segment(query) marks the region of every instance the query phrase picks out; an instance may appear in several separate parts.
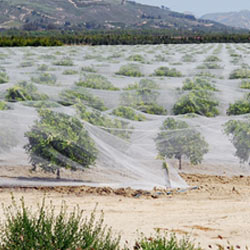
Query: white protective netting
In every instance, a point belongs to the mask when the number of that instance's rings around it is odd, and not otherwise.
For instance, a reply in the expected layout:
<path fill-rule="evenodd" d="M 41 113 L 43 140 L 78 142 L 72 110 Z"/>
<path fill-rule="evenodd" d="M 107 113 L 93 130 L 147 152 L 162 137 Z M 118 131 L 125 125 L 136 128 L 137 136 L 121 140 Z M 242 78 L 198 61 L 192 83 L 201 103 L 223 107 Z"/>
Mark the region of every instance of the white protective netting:
<path fill-rule="evenodd" d="M 250 79 L 250 65 L 250 46 L 246 44 L 202 44 L 204 45 L 110 46 L 77 46 L 46 48 L 0 48 L 0 185 L 83 185 L 123 187 L 150 189 L 154 187 L 184 187 L 187 185 L 177 173 L 180 166 L 184 172 L 222 175 L 249 174 L 250 136 Z"/>

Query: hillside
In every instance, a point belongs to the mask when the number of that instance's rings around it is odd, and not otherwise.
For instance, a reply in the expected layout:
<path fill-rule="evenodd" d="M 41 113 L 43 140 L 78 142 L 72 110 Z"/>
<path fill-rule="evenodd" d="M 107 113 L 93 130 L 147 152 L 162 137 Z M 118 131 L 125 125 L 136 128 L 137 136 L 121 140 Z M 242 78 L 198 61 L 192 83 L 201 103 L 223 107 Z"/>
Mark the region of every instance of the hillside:
<path fill-rule="evenodd" d="M 212 20 L 223 24 L 226 25 L 238 28 L 250 29 L 250 11 L 248 10 L 242 10 L 244 11 L 237 12 L 219 13 L 215 13 L 207 14 L 201 17 L 203 19 Z"/>
<path fill-rule="evenodd" d="M 169 9 L 144 5 L 133 2 L 122 0 L 42 0 L 0 0 L 0 29 L 18 28 L 27 30 L 60 29 L 106 29 L 139 28 L 156 29 L 163 28 L 178 31 L 183 30 L 192 32 L 197 31 L 208 32 L 215 31 L 231 31 L 232 29 L 212 21 L 197 20 L 194 16 L 170 11 Z"/>

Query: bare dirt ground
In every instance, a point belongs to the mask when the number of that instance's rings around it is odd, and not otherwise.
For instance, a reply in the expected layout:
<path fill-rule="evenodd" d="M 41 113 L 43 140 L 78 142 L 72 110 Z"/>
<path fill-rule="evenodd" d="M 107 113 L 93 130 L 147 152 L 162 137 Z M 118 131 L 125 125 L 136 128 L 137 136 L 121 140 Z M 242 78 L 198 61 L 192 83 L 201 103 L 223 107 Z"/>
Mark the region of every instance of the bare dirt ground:
<path fill-rule="evenodd" d="M 59 209 L 62 201 L 66 201 L 70 210 L 78 204 L 89 216 L 98 202 L 97 211 L 97 217 L 103 210 L 105 218 L 105 223 L 113 228 L 114 233 L 121 234 L 123 242 L 127 241 L 132 242 L 139 236 L 138 231 L 150 236 L 157 229 L 163 232 L 173 232 L 180 236 L 188 235 L 206 249 L 216 249 L 216 244 L 218 244 L 226 246 L 228 241 L 235 246 L 240 246 L 243 250 L 247 245 L 250 246 L 250 177 L 237 176 L 232 178 L 206 175 L 188 174 L 182 174 L 182 176 L 192 188 L 185 190 L 154 190 L 151 192 L 146 192 L 141 190 L 101 188 L 85 187 L 60 187 L 48 188 L 44 187 L 34 188 L 0 188 L 0 192 L 1 202 L 7 205 L 11 203 L 11 191 L 17 200 L 23 196 L 27 205 L 36 208 L 36 204 L 46 195 L 47 201 L 52 200 L 54 205 Z M 0 209 L 1 220 L 5 219 L 4 218 L 2 209 Z"/>

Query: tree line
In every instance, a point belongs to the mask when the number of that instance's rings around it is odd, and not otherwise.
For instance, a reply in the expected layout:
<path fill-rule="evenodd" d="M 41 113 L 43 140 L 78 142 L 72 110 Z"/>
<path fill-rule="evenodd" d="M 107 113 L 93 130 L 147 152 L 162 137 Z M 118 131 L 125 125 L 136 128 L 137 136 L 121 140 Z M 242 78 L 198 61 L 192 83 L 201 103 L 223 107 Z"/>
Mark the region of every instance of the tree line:
<path fill-rule="evenodd" d="M 183 31 L 177 35 L 171 31 L 167 30 L 163 30 L 157 31 L 153 30 L 143 31 L 100 31 L 86 31 L 82 32 L 76 31 L 55 31 L 51 30 L 43 31 L 31 31 L 29 32 L 25 31 L 12 30 L 8 31 L 2 31 L 0 37 L 0 46 L 3 47 L 26 46 L 51 46 L 74 45 L 120 45 L 153 44 L 169 44 L 210 43 L 246 43 L 250 42 L 250 34 L 246 33 L 236 34 L 219 33 L 201 34 L 189 34 Z"/>

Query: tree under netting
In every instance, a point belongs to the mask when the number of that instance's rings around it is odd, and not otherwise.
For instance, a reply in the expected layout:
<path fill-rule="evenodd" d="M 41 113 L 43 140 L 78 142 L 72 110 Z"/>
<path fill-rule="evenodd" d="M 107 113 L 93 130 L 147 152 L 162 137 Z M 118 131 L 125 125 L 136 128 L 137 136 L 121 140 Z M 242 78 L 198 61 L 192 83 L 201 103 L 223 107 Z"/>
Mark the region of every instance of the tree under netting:
<path fill-rule="evenodd" d="M 38 110 L 40 120 L 36 120 L 30 131 L 26 132 L 24 136 L 28 138 L 28 143 L 24 148 L 30 157 L 30 161 L 35 170 L 38 167 L 47 172 L 57 173 L 57 178 L 60 178 L 60 169 L 64 168 L 69 169 L 74 171 L 79 170 L 83 170 L 94 164 L 97 157 L 97 150 L 94 142 L 90 137 L 83 125 L 78 119 L 65 114 L 45 109 Z"/>
<path fill-rule="evenodd" d="M 163 123 L 160 131 L 155 139 L 157 149 L 160 156 L 166 158 L 170 159 L 174 158 L 179 161 L 179 169 L 182 169 L 182 160 L 185 156 L 189 160 L 191 164 L 196 165 L 202 162 L 204 156 L 208 151 L 208 144 L 200 133 L 194 128 L 189 127 L 187 123 L 183 121 L 176 120 L 172 118 L 167 118 Z"/>
<path fill-rule="evenodd" d="M 245 121 L 243 120 L 231 120 L 224 124 L 224 129 L 225 133 L 229 136 L 230 140 L 234 146 L 236 150 L 235 155 L 239 158 L 241 163 L 250 163 L 249 158 L 250 160 L 250 123 L 249 119 Z"/>

